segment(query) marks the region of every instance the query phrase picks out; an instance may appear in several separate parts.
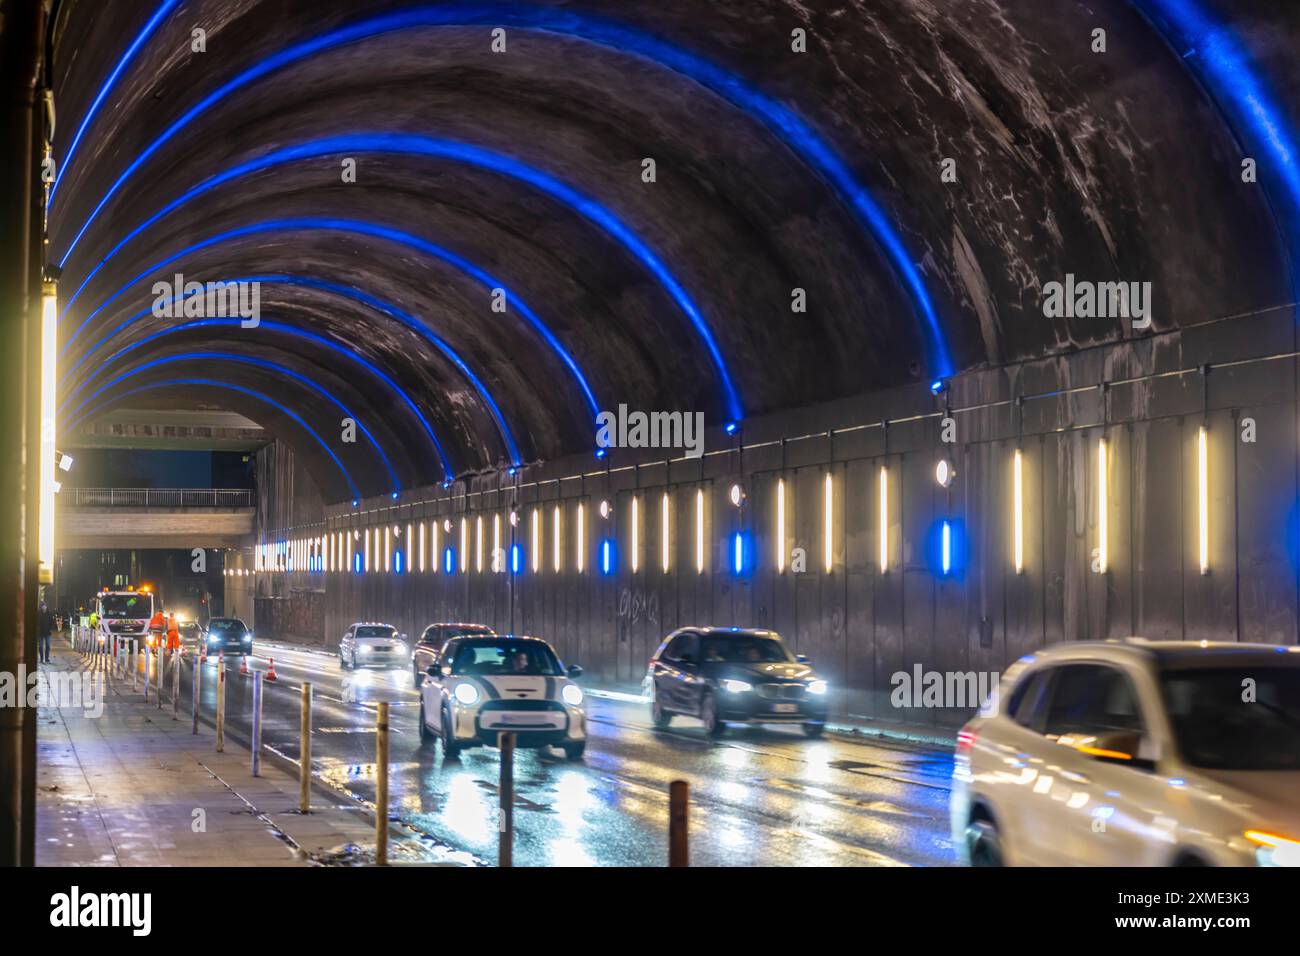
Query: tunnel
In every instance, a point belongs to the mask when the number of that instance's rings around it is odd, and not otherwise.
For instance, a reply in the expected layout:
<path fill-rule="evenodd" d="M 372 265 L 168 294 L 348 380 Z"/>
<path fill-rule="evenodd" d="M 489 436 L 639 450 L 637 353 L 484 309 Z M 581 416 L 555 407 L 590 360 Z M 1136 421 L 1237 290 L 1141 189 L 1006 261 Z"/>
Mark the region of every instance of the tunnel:
<path fill-rule="evenodd" d="M 413 636 L 437 620 L 545 638 L 592 679 L 637 695 L 664 636 L 682 627 L 769 629 L 819 670 L 844 714 L 952 730 L 971 709 L 897 701 L 898 674 L 998 672 L 1051 644 L 1132 638 L 1297 646 L 1300 623 L 1300 399 L 1296 312 L 1300 233 L 1300 7 L 1285 0 L 842 0 L 431 2 L 427 0 L 152 0 L 113 8 L 92 0 L 54 0 L 37 50 L 4 66 L 6 86 L 31 100 L 30 143 L 7 146 L 7 167 L 34 173 L 28 202 L 11 197 L 6 295 L 33 318 L 9 339 L 10 445 L 37 448 L 36 377 L 54 375 L 52 430 L 65 457 L 45 600 L 65 609 L 152 574 L 266 637 L 334 652 L 354 622 L 382 622 Z M 228 455 L 240 499 L 166 499 L 173 455 Z M 9 555 L 10 609 L 34 626 L 33 543 Z M 5 480 L 14 500 L 34 501 L 33 466 L 13 461 Z M 17 14 L 3 28 L 7 52 L 24 49 Z M 31 757 L 30 728 L 6 736 Z M 46 353 L 31 341 L 44 313 Z"/>

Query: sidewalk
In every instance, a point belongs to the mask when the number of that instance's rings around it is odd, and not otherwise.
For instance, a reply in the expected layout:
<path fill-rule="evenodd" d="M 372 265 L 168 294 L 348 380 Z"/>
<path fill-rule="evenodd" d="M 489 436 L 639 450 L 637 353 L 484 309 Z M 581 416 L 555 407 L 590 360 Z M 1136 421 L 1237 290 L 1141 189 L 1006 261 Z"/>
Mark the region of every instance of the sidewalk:
<path fill-rule="evenodd" d="M 43 688 L 38 732 L 37 863 L 44 866 L 289 866 L 367 863 L 373 861 L 374 823 L 370 814 L 313 790 L 311 814 L 298 813 L 299 781 L 264 758 L 259 778 L 251 777 L 251 753 L 227 737 L 224 753 L 215 753 L 215 732 L 202 723 L 194 736 L 188 707 L 173 721 L 169 699 L 162 710 L 131 689 L 131 683 L 110 678 L 99 685 L 100 674 L 87 671 L 66 638 L 56 637 L 52 663 L 41 667 L 43 673 L 95 678 L 103 706 L 83 707 L 81 700 L 49 702 L 50 688 Z M 427 862 L 418 844 L 393 835 L 389 850 L 391 862 Z"/>

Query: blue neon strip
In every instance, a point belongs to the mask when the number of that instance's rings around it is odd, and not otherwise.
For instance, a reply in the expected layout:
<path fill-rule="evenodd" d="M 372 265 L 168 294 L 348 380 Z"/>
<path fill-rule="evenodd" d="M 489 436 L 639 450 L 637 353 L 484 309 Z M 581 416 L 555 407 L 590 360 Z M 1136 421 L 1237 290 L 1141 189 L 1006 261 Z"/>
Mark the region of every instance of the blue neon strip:
<path fill-rule="evenodd" d="M 47 208 L 52 205 L 65 171 L 71 164 L 81 139 L 96 116 L 105 99 L 115 86 L 122 73 L 161 23 L 172 11 L 181 0 L 164 0 L 121 57 L 113 70 L 101 85 L 99 91 L 87 110 L 60 164 L 50 191 Z"/>
<path fill-rule="evenodd" d="M 943 520 L 941 531 L 942 536 L 941 551 L 941 570 L 944 575 L 950 574 L 951 568 L 951 527 L 949 521 Z"/>
<path fill-rule="evenodd" d="M 1193 0 L 1136 0 L 1136 6 L 1143 11 L 1188 66 L 1201 74 L 1203 84 L 1220 102 L 1220 107 L 1243 124 L 1253 145 L 1262 145 L 1274 159 L 1269 165 L 1285 186 L 1292 230 L 1300 229 L 1300 173 L 1293 133 L 1287 128 L 1285 113 L 1276 106 L 1264 85 L 1255 75 L 1247 52 L 1233 30 L 1215 21 Z"/>
<path fill-rule="evenodd" d="M 363 303 L 400 321 L 432 343 L 462 372 L 481 397 L 493 418 L 513 464 L 517 466 L 521 463 L 521 455 L 512 431 L 506 423 L 500 407 L 486 386 L 471 370 L 455 350 L 424 323 L 394 305 L 360 290 L 319 279 L 281 274 L 249 276 L 226 280 L 232 282 L 261 282 L 319 289 Z M 140 311 L 98 340 L 61 378 L 61 382 L 73 374 L 109 340 L 140 319 L 152 313 L 152 307 Z M 585 388 L 585 379 L 578 373 L 579 383 Z M 70 338 L 64 345 L 64 351 L 73 344 Z M 588 390 L 586 391 L 589 400 L 595 402 Z M 167 302 L 173 302 L 175 297 L 168 297 Z"/>
<path fill-rule="evenodd" d="M 738 532 L 734 536 L 733 546 L 734 554 L 734 573 L 738 575 L 743 572 L 744 548 L 744 542 L 742 533 Z"/>
<path fill-rule="evenodd" d="M 192 107 L 145 148 L 112 185 L 82 226 L 60 260 L 61 267 L 104 206 L 129 178 L 167 142 L 201 114 L 231 94 L 277 70 L 336 47 L 393 32 L 422 27 L 475 25 L 511 26 L 571 36 L 648 59 L 691 78 L 754 117 L 776 135 L 834 188 L 886 253 L 907 286 L 924 321 L 934 373 L 947 377 L 953 370 L 934 307 L 917 268 L 885 213 L 858 182 L 835 150 L 792 110 L 747 84 L 742 78 L 696 55 L 631 27 L 575 12 L 505 4 L 474 3 L 412 9 L 384 15 L 331 31 L 280 51 L 230 79 Z"/>
<path fill-rule="evenodd" d="M 81 418 L 70 423 L 69 428 L 75 428 L 83 420 L 95 414 L 107 405 L 141 392 L 176 386 L 197 385 L 234 391 L 253 398 L 273 407 L 292 419 L 304 429 L 330 457 L 338 467 L 353 495 L 358 498 L 360 493 L 347 470 L 336 454 L 310 425 L 294 412 L 267 395 L 245 387 L 209 379 L 194 378 L 190 379 L 175 379 L 152 383 L 131 389 L 114 396 L 102 405 L 85 413 Z"/>
<path fill-rule="evenodd" d="M 452 472 L 441 445 L 423 415 L 406 392 L 387 374 L 357 353 L 344 348 L 324 337 L 299 328 L 270 320 L 262 319 L 258 327 L 301 338 L 330 349 L 361 366 L 385 383 L 406 405 L 417 418 L 438 455 L 445 476 L 450 477 Z M 111 354 L 96 369 L 95 373 L 82 382 L 65 401 L 69 401 L 95 378 L 95 374 L 118 358 L 163 336 L 195 328 L 240 327 L 243 320 L 236 318 L 198 319 L 163 329 L 128 345 Z"/>
<path fill-rule="evenodd" d="M 346 416 L 354 421 L 380 457 L 395 490 L 400 491 L 400 482 L 389 458 L 362 420 L 331 392 L 313 380 L 286 366 L 264 359 L 230 353 L 214 352 L 191 352 L 161 358 L 147 362 L 114 378 L 96 390 L 68 414 L 74 416 L 88 403 L 116 384 L 153 368 L 173 363 L 198 360 L 228 361 L 267 369 L 291 378 L 330 402 Z"/>

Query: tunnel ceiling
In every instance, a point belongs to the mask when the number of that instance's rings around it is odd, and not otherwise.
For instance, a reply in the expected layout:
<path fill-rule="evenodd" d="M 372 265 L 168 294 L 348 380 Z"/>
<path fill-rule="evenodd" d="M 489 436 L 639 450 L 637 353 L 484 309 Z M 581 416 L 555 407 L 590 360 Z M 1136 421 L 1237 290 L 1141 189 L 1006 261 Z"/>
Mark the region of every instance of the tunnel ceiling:
<path fill-rule="evenodd" d="M 60 0 L 52 40 L 60 169 L 49 211 L 50 258 L 61 265 L 62 428 L 125 404 L 222 405 L 256 420 L 304 455 L 332 501 L 592 448 L 596 409 L 701 410 L 711 424 L 1129 337 L 1135 332 L 1117 319 L 1043 317 L 1041 286 L 1066 278 L 1152 282 L 1154 332 L 1292 303 L 1297 171 L 1270 158 L 1285 155 L 1297 98 L 1278 100 L 1272 137 L 1261 137 L 1250 94 L 1296 88 L 1300 9 L 1285 0 L 1096 2 L 1025 0 L 733 0 L 408 4 L 354 0 L 212 0 L 104 5 L 100 0 Z M 196 281 L 258 280 L 260 325 L 153 315 L 154 283 L 180 273 Z M 1215 66 L 1227 41 L 1258 88 L 1227 82 Z M 1259 183 L 1241 182 L 1241 161 L 1258 156 Z M 362 430 L 346 443 L 340 422 L 351 414 Z M 807 31 L 807 53 L 791 51 L 793 30 Z M 1106 53 L 1092 52 L 1096 28 L 1106 30 Z M 943 160 L 954 159 L 956 182 L 942 181 Z M 492 29 L 504 29 L 505 52 L 494 52 Z M 205 52 L 192 52 L 194 29 L 204 30 Z M 644 159 L 655 160 L 655 182 L 643 182 Z"/>

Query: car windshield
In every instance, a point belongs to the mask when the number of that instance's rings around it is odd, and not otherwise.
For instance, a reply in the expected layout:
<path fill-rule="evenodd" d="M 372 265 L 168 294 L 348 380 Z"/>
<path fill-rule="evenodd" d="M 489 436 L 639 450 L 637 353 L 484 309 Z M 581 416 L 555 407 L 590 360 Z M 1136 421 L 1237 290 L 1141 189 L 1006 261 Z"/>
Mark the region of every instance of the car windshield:
<path fill-rule="evenodd" d="M 359 638 L 395 638 L 394 628 L 387 626 L 375 625 L 373 626 L 360 626 L 356 628 L 355 636 Z"/>
<path fill-rule="evenodd" d="M 1193 766 L 1213 770 L 1300 771 L 1300 667 L 1239 667 L 1170 669 L 1161 671 L 1161 682 L 1174 734 L 1184 758 Z"/>
<path fill-rule="evenodd" d="M 148 618 L 153 615 L 151 594 L 134 594 L 126 595 L 118 594 L 116 595 L 104 595 L 100 600 L 102 611 L 102 616 L 106 618 Z"/>
<path fill-rule="evenodd" d="M 717 663 L 721 662 L 740 663 L 793 662 L 794 658 L 786 647 L 778 638 L 751 634 L 732 634 L 724 636 L 708 636 L 704 638 L 702 660 L 706 663 Z"/>
<path fill-rule="evenodd" d="M 213 619 L 210 623 L 209 630 L 220 632 L 243 632 L 247 630 L 243 622 L 237 619 Z"/>
<path fill-rule="evenodd" d="M 497 676 L 522 675 L 561 676 L 562 671 L 558 660 L 547 645 L 539 642 L 526 641 L 504 641 L 500 642 L 475 642 L 462 644 L 457 650 L 452 669 L 454 674 Z"/>

